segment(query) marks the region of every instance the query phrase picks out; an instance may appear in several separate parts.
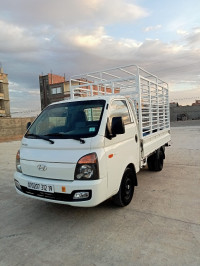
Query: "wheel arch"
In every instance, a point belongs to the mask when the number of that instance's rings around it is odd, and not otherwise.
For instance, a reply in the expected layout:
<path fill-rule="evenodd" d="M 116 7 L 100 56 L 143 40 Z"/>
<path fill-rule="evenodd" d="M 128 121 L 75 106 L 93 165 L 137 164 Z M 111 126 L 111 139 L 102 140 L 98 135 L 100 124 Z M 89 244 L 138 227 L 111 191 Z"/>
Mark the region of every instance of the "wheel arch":
<path fill-rule="evenodd" d="M 134 175 L 133 174 L 134 186 L 138 186 L 138 184 L 136 172 L 135 167 L 133 163 L 129 163 L 131 164 L 127 165 L 126 169 L 129 168 L 133 171 Z"/>

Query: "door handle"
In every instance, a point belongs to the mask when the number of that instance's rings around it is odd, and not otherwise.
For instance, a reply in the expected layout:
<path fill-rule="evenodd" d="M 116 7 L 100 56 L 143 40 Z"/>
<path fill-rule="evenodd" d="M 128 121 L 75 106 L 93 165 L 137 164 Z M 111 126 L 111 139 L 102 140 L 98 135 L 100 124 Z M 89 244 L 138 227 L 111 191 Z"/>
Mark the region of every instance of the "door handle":
<path fill-rule="evenodd" d="M 136 144 L 138 141 L 138 137 L 136 133 L 135 138 Z"/>

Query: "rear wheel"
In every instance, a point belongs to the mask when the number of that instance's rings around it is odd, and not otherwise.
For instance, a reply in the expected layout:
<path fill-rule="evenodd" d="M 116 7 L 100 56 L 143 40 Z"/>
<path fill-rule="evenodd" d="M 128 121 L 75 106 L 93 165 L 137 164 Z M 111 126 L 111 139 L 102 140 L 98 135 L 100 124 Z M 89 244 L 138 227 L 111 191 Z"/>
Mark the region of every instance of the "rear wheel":
<path fill-rule="evenodd" d="M 113 195 L 113 202 L 117 205 L 122 207 L 126 206 L 131 202 L 134 192 L 134 171 L 129 168 L 127 168 L 124 173 L 121 183 L 120 188 L 118 192 L 114 197 Z"/>
<path fill-rule="evenodd" d="M 161 171 L 163 169 L 164 157 L 164 153 L 162 149 L 158 149 L 154 154 L 149 157 L 147 161 L 148 167 L 150 171 Z"/>

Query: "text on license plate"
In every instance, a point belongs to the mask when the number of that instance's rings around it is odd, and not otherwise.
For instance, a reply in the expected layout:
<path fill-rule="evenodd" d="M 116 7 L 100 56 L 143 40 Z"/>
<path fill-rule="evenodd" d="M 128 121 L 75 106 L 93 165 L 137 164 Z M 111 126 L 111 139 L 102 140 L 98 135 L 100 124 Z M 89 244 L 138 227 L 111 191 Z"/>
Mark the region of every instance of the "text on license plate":
<path fill-rule="evenodd" d="M 30 182 L 28 182 L 28 188 L 34 190 L 45 192 L 52 193 L 54 193 L 54 189 L 53 185 L 45 184 Z"/>

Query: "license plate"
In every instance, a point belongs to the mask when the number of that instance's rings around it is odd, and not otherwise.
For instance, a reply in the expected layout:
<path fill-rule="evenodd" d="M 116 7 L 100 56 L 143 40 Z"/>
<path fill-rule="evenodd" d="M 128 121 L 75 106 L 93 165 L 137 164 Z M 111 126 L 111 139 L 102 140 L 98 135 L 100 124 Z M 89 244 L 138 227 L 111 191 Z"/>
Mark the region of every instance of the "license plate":
<path fill-rule="evenodd" d="M 30 182 L 28 182 L 28 186 L 26 186 L 30 189 L 44 192 L 53 193 L 54 193 L 54 187 L 53 185 L 45 184 Z"/>

